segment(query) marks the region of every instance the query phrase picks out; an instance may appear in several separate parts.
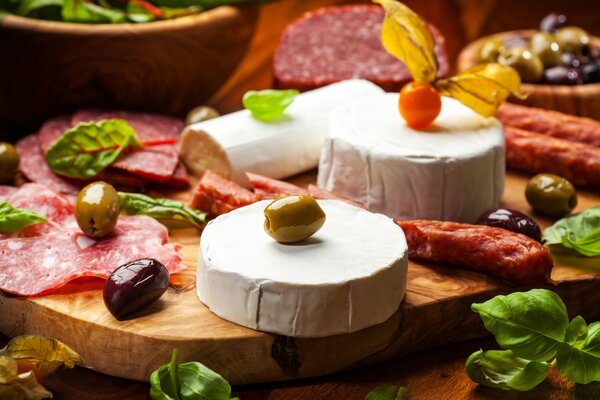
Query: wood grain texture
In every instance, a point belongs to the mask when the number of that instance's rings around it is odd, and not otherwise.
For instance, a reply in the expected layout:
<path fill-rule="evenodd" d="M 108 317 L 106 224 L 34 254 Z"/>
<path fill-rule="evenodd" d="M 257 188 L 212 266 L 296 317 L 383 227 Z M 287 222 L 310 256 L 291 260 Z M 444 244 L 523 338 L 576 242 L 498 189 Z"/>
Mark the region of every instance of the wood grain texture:
<path fill-rule="evenodd" d="M 600 83 L 587 84 L 571 86 L 563 85 L 525 84 L 521 85 L 522 92 L 528 97 L 522 100 L 515 98 L 511 98 L 511 102 L 542 108 L 560 111 L 569 114 L 592 118 L 600 120 Z M 486 36 L 471 43 L 460 53 L 457 63 L 457 70 L 463 71 L 478 64 L 477 56 L 480 46 L 492 36 Z M 503 40 L 513 36 L 529 37 L 536 31 L 530 30 L 520 30 L 491 35 Z M 600 50 L 600 37 L 592 37 L 591 45 Z"/>
<path fill-rule="evenodd" d="M 259 11 L 258 5 L 239 7 L 219 7 L 201 14 L 178 19 L 139 24 L 93 25 L 37 20 L 10 15 L 0 20 L 0 52 L 5 62 L 0 63 L 0 124 L 4 128 L 34 129 L 50 117 L 88 107 L 135 110 L 181 115 L 210 97 L 229 77 L 243 57 L 252 38 Z"/>
<path fill-rule="evenodd" d="M 70 284 L 52 295 L 29 299 L 0 294 L 0 332 L 10 337 L 22 334 L 38 334 L 62 340 L 79 352 L 93 369 L 110 375 L 143 381 L 147 381 L 151 372 L 168 361 L 172 348 L 179 348 L 181 361 L 198 360 L 222 374 L 234 385 L 302 378 L 332 373 L 352 367 L 372 364 L 434 346 L 480 337 L 486 334 L 479 319 L 470 309 L 471 303 L 485 300 L 495 295 L 520 289 L 493 277 L 474 271 L 462 270 L 447 266 L 410 262 L 406 298 L 398 311 L 386 322 L 354 333 L 314 339 L 294 339 L 255 331 L 226 321 L 214 315 L 197 299 L 195 291 L 170 289 L 163 297 L 136 318 L 120 322 L 110 315 L 102 301 L 102 282 L 94 280 Z M 558 264 L 551 275 L 558 284 L 551 288 L 563 297 L 571 312 L 592 320 L 600 317 L 600 309 L 591 305 L 600 303 L 600 278 L 594 270 Z M 171 240 L 182 244 L 185 262 L 190 268 L 177 278 L 179 287 L 193 288 L 198 253 L 199 233 L 192 229 L 172 231 Z M 503 202 L 507 207 L 529 212 L 523 193 L 527 177 L 509 174 Z M 580 192 L 578 210 L 600 203 L 600 196 Z M 304 184 L 314 180 L 314 172 L 292 179 L 295 183 Z M 188 192 L 180 192 L 169 196 L 182 199 L 188 196 Z M 552 222 L 540 217 L 539 221 L 543 227 Z"/>

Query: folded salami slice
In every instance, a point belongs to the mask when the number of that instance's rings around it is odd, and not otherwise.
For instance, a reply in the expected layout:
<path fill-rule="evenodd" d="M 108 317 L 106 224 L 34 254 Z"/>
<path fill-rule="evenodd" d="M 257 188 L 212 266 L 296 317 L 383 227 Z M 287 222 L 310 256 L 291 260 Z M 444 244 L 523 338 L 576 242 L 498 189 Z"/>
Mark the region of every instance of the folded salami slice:
<path fill-rule="evenodd" d="M 47 217 L 48 223 L 33 225 L 36 229 L 23 238 L 22 233 L 0 236 L 0 289 L 17 295 L 30 296 L 48 293 L 79 277 L 96 277 L 105 278 L 118 266 L 138 258 L 151 257 L 161 261 L 172 274 L 186 268 L 182 261 L 179 244 L 168 243 L 168 234 L 166 228 L 152 218 L 141 216 L 120 216 L 117 225 L 111 234 L 104 238 L 92 239 L 84 235 L 76 224 L 73 214 L 73 206 L 62 196 L 38 184 L 29 184 L 22 187 L 10 196 L 9 201 L 15 206 L 32 209 L 40 212 Z"/>
<path fill-rule="evenodd" d="M 246 173 L 255 193 L 262 199 L 273 199 L 287 195 L 308 195 L 308 190 L 287 182 L 285 182 L 260 175 L 251 173 Z"/>
<path fill-rule="evenodd" d="M 505 126 L 504 131 L 506 139 L 506 159 L 508 167 L 519 170 L 532 173 L 552 173 L 562 176 L 576 185 L 600 189 L 600 148 L 559 138 L 549 137 L 543 134 L 530 132 L 511 127 Z"/>
<path fill-rule="evenodd" d="M 499 110 L 496 117 L 505 125 L 572 141 L 579 142 L 595 146 L 600 148 L 600 122 L 588 118 L 578 117 L 558 112 L 508 103 L 505 103 Z"/>
<path fill-rule="evenodd" d="M 335 199 L 343 201 L 361 208 L 366 208 L 364 204 L 361 203 L 347 197 L 331 191 L 324 189 L 312 184 L 308 185 L 308 191 L 310 196 L 316 199 Z"/>
<path fill-rule="evenodd" d="M 251 204 L 261 199 L 255 194 L 234 182 L 227 179 L 211 171 L 206 171 L 201 178 L 193 192 L 190 207 L 202 210 L 213 216 L 221 215 L 240 207 Z"/>
<path fill-rule="evenodd" d="M 539 285 L 548 281 L 553 265 L 553 260 L 548 250 L 538 242 L 524 235 L 499 228 L 480 225 L 473 225 L 460 223 L 426 220 L 396 221 L 403 230 L 407 240 L 410 259 L 440 262 L 481 271 L 497 276 L 519 285 Z"/>

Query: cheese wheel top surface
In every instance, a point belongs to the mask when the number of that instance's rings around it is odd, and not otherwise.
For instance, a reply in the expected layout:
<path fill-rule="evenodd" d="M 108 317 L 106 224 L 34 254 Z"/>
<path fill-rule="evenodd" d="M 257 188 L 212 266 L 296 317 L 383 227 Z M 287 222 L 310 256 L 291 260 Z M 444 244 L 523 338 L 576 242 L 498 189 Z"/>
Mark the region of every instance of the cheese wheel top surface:
<path fill-rule="evenodd" d="M 444 158 L 449 157 L 463 157 L 470 154 L 477 154 L 488 151 L 492 146 L 503 145 L 504 140 L 500 123 L 494 118 L 487 118 L 478 114 L 455 99 L 442 96 L 442 111 L 432 125 L 425 129 L 417 130 L 410 128 L 402 118 L 398 110 L 399 94 L 387 93 L 383 95 L 375 95 L 340 106 L 334 111 L 330 121 L 330 137 L 341 137 L 357 145 L 369 147 L 379 146 L 382 151 L 392 152 L 396 155 Z"/>
<path fill-rule="evenodd" d="M 318 285 L 336 283 L 367 277 L 388 267 L 404 255 L 407 250 L 403 233 L 390 218 L 380 214 L 376 214 L 337 200 L 322 200 L 318 202 L 326 214 L 326 221 L 323 227 L 313 236 L 299 243 L 287 244 L 277 242 L 264 231 L 264 208 L 272 201 L 266 200 L 227 213 L 210 222 L 202 234 L 201 245 L 202 256 L 210 268 L 224 269 L 252 278 L 284 282 L 291 285 L 298 284 Z"/>

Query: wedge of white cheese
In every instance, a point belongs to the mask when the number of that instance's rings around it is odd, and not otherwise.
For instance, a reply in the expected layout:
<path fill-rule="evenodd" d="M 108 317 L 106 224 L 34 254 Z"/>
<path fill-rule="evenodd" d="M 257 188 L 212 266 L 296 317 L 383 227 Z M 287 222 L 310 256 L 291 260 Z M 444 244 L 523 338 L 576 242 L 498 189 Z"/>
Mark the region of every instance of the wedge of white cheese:
<path fill-rule="evenodd" d="M 498 205 L 503 192 L 505 173 L 505 152 L 502 125 L 494 118 L 484 118 L 454 99 L 442 97 L 442 112 L 431 127 L 421 131 L 410 129 L 400 115 L 398 109 L 398 94 L 374 95 L 337 108 L 330 116 L 328 137 L 321 153 L 318 177 L 318 186 L 349 197 L 366 205 L 370 210 L 383 213 L 396 219 L 427 219 L 446 220 L 473 223 L 486 210 Z"/>
<path fill-rule="evenodd" d="M 322 200 L 318 202 L 326 214 L 326 223 L 315 235 L 298 244 L 280 244 L 264 232 L 264 209 L 270 201 L 261 201 L 220 216 L 209 223 L 202 233 L 197 278 L 197 292 L 200 299 L 213 312 L 224 319 L 250 328 L 288 336 L 305 337 L 319 337 L 352 332 L 386 321 L 398 308 L 405 293 L 407 274 L 407 243 L 402 230 L 388 217 L 370 212 L 338 200 Z"/>
<path fill-rule="evenodd" d="M 278 179 L 288 177 L 315 168 L 318 163 L 320 151 L 326 136 L 328 118 L 331 111 L 336 107 L 350 100 L 384 92 L 379 87 L 365 80 L 347 80 L 298 95 L 280 119 L 272 122 L 263 122 L 254 118 L 248 110 L 243 110 L 192 125 L 184 130 L 180 143 L 180 153 L 183 161 L 193 175 L 200 176 L 205 170 L 209 169 L 246 186 L 248 182 L 244 172 L 251 172 Z"/>

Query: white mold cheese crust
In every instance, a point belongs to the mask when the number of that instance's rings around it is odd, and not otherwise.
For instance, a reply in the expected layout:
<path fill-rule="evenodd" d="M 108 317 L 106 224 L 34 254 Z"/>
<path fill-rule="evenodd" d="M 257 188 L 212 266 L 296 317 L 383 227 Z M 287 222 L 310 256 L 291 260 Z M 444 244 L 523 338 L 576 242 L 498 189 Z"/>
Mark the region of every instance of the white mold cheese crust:
<path fill-rule="evenodd" d="M 366 205 L 370 210 L 383 213 L 397 219 L 433 219 L 473 223 L 485 210 L 498 206 L 503 192 L 505 173 L 505 150 L 502 126 L 495 118 L 484 118 L 454 99 L 442 97 L 442 111 L 432 126 L 424 130 L 414 130 L 407 126 L 398 111 L 398 94 L 390 93 L 370 96 L 336 108 L 330 116 L 328 137 L 322 150 L 319 167 L 318 182 L 319 186 L 349 197 Z"/>
<path fill-rule="evenodd" d="M 270 201 L 261 201 L 220 216 L 209 223 L 202 233 L 197 278 L 197 292 L 200 299 L 215 314 L 229 321 L 254 329 L 287 336 L 304 337 L 320 337 L 353 332 L 385 321 L 397 310 L 404 296 L 406 287 L 408 254 L 406 240 L 402 230 L 388 217 L 370 212 L 338 200 L 322 200 L 318 202 L 327 216 L 325 224 L 315 235 L 298 244 L 281 244 L 272 239 L 263 229 L 264 217 L 263 210 Z"/>

